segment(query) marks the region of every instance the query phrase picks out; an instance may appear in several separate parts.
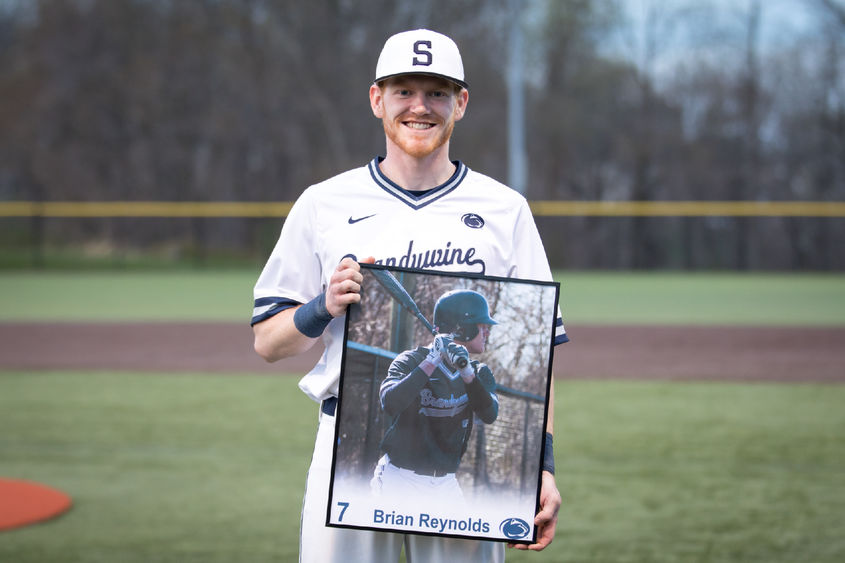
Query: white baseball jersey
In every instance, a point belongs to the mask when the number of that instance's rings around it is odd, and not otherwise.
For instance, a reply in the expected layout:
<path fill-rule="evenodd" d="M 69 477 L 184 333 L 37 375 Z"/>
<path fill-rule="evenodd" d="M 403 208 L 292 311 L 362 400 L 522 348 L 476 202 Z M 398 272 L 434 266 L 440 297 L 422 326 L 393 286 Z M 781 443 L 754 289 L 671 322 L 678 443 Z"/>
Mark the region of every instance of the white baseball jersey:
<path fill-rule="evenodd" d="M 284 223 L 280 237 L 254 289 L 255 304 L 252 325 L 290 306 L 309 301 L 327 288 L 333 271 L 346 255 L 360 260 L 373 255 L 379 265 L 517 278 L 536 281 L 552 281 L 548 260 L 527 202 L 521 194 L 457 161 L 455 174 L 442 185 L 424 192 L 412 192 L 402 189 L 381 173 L 377 157 L 366 166 L 348 171 L 306 189 L 296 202 Z M 326 348 L 321 360 L 300 382 L 300 388 L 311 398 L 318 401 L 337 395 L 343 343 L 344 319 L 335 318 L 322 336 Z M 556 325 L 555 345 L 568 341 L 560 316 Z"/>
<path fill-rule="evenodd" d="M 456 172 L 446 183 L 426 192 L 407 192 L 390 181 L 378 169 L 379 158 L 366 165 L 309 187 L 296 202 L 284 224 L 281 235 L 255 287 L 253 325 L 295 304 L 308 302 L 327 288 L 332 274 L 343 257 L 351 255 L 358 259 L 375 256 L 377 263 L 392 266 L 550 281 L 551 274 L 545 253 L 526 200 L 517 192 L 456 162 Z M 345 563 L 353 553 L 361 561 L 398 561 L 403 545 L 408 559 L 441 563 L 501 563 L 504 559 L 504 545 L 497 542 L 326 527 L 326 520 L 336 417 L 321 414 L 301 512 L 300 563 Z M 326 349 L 319 363 L 300 381 L 300 388 L 311 398 L 318 401 L 337 395 L 342 355 L 344 319 L 335 318 L 322 335 Z M 557 320 L 555 344 L 568 341 L 561 319 Z"/>

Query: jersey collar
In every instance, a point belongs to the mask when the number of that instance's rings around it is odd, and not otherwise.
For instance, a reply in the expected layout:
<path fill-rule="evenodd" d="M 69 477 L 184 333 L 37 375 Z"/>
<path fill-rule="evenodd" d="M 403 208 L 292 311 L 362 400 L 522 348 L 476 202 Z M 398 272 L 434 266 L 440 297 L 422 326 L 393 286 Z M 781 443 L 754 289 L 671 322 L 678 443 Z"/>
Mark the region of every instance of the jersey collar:
<path fill-rule="evenodd" d="M 460 161 L 452 161 L 456 168 L 454 174 L 444 183 L 427 191 L 419 192 L 413 192 L 400 187 L 382 173 L 379 164 L 385 158 L 380 156 L 373 159 L 368 166 L 371 176 L 378 186 L 404 203 L 415 209 L 419 209 L 443 197 L 458 187 L 467 174 L 468 168 Z"/>

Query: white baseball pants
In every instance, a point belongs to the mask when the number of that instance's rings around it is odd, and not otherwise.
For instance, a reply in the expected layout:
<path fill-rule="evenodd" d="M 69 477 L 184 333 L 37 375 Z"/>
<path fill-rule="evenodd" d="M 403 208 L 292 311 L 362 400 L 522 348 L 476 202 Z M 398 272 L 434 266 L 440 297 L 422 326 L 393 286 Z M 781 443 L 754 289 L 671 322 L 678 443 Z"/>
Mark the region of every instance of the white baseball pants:
<path fill-rule="evenodd" d="M 397 562 L 404 547 L 407 563 L 504 563 L 505 543 L 499 542 L 329 527 L 325 526 L 335 427 L 335 417 L 321 412 L 313 456 L 308 474 L 302 512 L 300 536 L 300 563 L 384 563 Z"/>

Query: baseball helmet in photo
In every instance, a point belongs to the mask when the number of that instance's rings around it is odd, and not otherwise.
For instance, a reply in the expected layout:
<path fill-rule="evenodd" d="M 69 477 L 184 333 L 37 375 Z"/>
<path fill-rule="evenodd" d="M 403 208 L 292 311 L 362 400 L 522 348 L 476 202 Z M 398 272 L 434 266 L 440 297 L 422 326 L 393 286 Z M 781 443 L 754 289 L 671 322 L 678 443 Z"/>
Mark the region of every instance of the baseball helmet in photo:
<path fill-rule="evenodd" d="M 396 34 L 388 38 L 377 61 L 375 83 L 396 76 L 410 74 L 422 74 L 444 78 L 464 88 L 469 87 L 464 80 L 464 72 L 461 55 L 455 42 L 445 35 L 426 29 L 417 29 Z"/>
<path fill-rule="evenodd" d="M 468 290 L 453 290 L 442 295 L 434 305 L 433 321 L 435 326 L 439 331 L 452 332 L 456 335 L 458 340 L 468 341 L 473 339 L 477 334 L 478 330 L 477 324 L 487 324 L 494 325 L 499 323 L 490 317 L 488 303 L 485 297 L 476 291 Z"/>

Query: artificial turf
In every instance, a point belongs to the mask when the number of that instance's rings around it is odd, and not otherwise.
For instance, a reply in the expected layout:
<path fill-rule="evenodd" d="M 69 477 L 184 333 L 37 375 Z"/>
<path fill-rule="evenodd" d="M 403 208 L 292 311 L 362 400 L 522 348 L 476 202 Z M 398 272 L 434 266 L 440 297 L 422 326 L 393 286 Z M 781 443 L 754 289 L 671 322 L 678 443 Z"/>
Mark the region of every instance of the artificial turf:
<path fill-rule="evenodd" d="M 296 389 L 296 377 L 284 376 L 58 372 L 54 373 L 1 372 L 0 381 L 0 476 L 40 481 L 68 492 L 74 499 L 74 509 L 54 521 L 0 533 L 0 562 L 72 562 L 296 561 L 301 496 L 316 423 L 316 407 Z M 845 386 L 816 385 L 561 381 L 556 384 L 558 483 L 564 498 L 556 540 L 544 553 L 531 554 L 508 551 L 508 562 L 841 561 L 845 556 L 845 435 Z"/>

